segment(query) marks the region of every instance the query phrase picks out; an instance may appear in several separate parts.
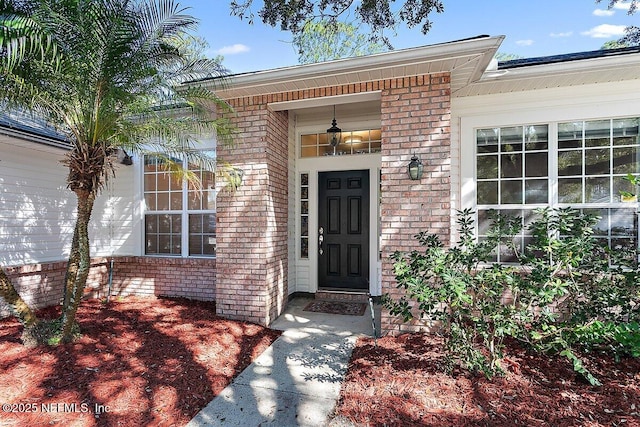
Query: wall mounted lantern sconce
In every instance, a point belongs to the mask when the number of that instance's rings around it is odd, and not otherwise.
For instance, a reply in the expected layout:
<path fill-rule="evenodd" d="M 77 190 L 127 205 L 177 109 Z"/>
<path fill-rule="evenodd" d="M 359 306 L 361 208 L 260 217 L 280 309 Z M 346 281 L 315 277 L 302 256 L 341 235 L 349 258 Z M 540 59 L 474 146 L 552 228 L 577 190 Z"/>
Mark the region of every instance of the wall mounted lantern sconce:
<path fill-rule="evenodd" d="M 123 157 L 120 163 L 127 166 L 131 166 L 133 163 L 132 157 L 123 149 L 122 148 L 123 156 Z"/>
<path fill-rule="evenodd" d="M 420 180 L 422 176 L 423 172 L 423 165 L 420 159 L 414 154 L 408 166 L 408 173 L 411 180 Z"/>
<path fill-rule="evenodd" d="M 334 106 L 334 113 L 332 122 L 332 126 L 327 130 L 327 137 L 329 144 L 333 147 L 335 155 L 336 148 L 339 144 L 341 140 L 342 133 L 341 129 L 337 127 L 337 124 L 335 116 L 335 104 Z"/>

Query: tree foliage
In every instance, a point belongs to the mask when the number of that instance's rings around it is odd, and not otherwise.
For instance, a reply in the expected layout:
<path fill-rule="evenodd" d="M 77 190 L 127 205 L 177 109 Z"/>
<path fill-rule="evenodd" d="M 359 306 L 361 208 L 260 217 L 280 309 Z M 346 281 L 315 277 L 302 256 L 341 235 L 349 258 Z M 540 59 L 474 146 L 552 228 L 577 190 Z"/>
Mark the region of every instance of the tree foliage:
<path fill-rule="evenodd" d="M 614 48 L 640 45 L 640 27 L 634 26 L 630 26 L 625 29 L 625 36 L 609 45 L 605 44 L 602 48 Z M 624 2 L 629 4 L 628 14 L 630 15 L 635 13 L 638 9 L 639 4 L 639 0 L 632 0 L 628 1 L 622 0 L 608 0 L 608 7 L 609 9 L 613 8 L 616 4 Z M 596 0 L 596 3 L 600 3 L 604 0 Z"/>
<path fill-rule="evenodd" d="M 294 35 L 293 44 L 298 52 L 298 60 L 300 64 L 314 63 L 344 58 L 360 56 L 378 53 L 388 50 L 384 45 L 371 41 L 369 37 L 358 30 L 357 26 L 351 23 L 322 21 L 306 23 L 300 33 Z"/>
<path fill-rule="evenodd" d="M 172 0 L 0 0 L 0 102 L 3 107 L 28 111 L 52 124 L 68 137 L 71 147 L 63 162 L 68 168 L 67 185 L 77 198 L 77 216 L 68 266 L 64 304 L 61 322 L 63 340 L 70 340 L 75 326 L 75 314 L 82 296 L 90 267 L 88 225 L 96 198 L 108 178 L 114 174 L 112 163 L 119 149 L 140 153 L 154 152 L 163 157 L 168 168 L 190 177 L 189 172 L 172 159 L 185 156 L 189 162 L 213 168 L 213 160 L 197 149 L 197 138 L 216 132 L 221 141 L 231 134 L 230 122 L 214 117 L 211 106 L 227 107 L 210 89 L 195 85 L 183 86 L 183 82 L 224 75 L 226 71 L 219 62 L 199 56 L 198 42 L 190 35 L 198 22 Z M 3 279 L 0 294 L 12 307 L 25 326 L 31 325 L 25 306 L 9 282 Z"/>
<path fill-rule="evenodd" d="M 423 35 L 430 30 L 432 23 L 429 19 L 429 15 L 434 12 L 440 13 L 444 11 L 443 1 L 437 0 L 405 0 L 396 12 L 392 6 L 395 0 L 364 0 L 360 1 L 348 0 L 264 0 L 257 13 L 263 23 L 297 34 L 303 33 L 306 23 L 314 21 L 322 21 L 337 22 L 339 18 L 353 13 L 355 19 L 368 26 L 371 30 L 371 40 L 379 41 L 391 48 L 390 40 L 384 35 L 384 31 L 395 28 L 399 23 L 405 23 L 409 28 L 420 26 Z M 247 19 L 252 23 L 255 16 L 253 5 L 253 0 L 234 0 L 230 2 L 232 14 L 242 19 Z"/>

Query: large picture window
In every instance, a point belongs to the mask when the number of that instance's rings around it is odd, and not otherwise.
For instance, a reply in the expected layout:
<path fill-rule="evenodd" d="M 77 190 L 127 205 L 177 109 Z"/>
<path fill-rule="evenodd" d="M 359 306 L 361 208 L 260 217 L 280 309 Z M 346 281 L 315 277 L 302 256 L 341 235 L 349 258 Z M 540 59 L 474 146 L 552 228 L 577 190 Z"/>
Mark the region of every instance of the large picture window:
<path fill-rule="evenodd" d="M 215 173 L 190 164 L 189 168 L 198 178 L 201 185 L 195 185 L 172 175 L 165 165 L 163 159 L 152 156 L 145 156 L 144 163 L 145 236 L 145 255 L 161 255 L 211 257 L 215 256 L 216 244 L 216 206 Z M 216 156 L 212 152 L 207 155 Z"/>
<path fill-rule="evenodd" d="M 478 214 L 478 234 L 480 239 L 485 238 L 490 222 L 488 211 L 493 210 L 521 217 L 523 222 L 523 233 L 517 237 L 516 245 L 522 250 L 527 243 L 526 227 L 534 218 L 533 209 L 543 206 L 562 207 L 571 207 L 596 214 L 602 218 L 595 228 L 595 236 L 611 247 L 637 245 L 638 230 L 637 203 L 626 203 L 621 196 L 621 191 L 636 192 L 625 178 L 626 174 L 640 174 L 640 159 L 639 118 L 619 118 L 587 121 L 578 121 L 477 129 L 475 133 L 476 139 L 476 202 Z M 500 262 L 511 262 L 515 257 L 505 246 L 499 249 L 495 259 Z"/>

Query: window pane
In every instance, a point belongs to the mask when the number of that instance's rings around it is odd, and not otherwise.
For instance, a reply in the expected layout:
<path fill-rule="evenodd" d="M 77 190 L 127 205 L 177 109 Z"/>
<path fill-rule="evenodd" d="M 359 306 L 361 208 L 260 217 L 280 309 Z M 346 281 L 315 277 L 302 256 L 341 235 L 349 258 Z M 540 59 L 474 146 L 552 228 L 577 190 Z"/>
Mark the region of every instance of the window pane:
<path fill-rule="evenodd" d="M 637 147 L 626 147 L 622 148 L 613 148 L 613 173 L 618 174 L 625 174 L 629 173 L 636 174 L 640 172 L 640 161 Z"/>
<path fill-rule="evenodd" d="M 635 236 L 637 228 L 637 219 L 638 217 L 634 210 L 630 209 L 611 209 L 611 232 L 612 236 Z"/>
<path fill-rule="evenodd" d="M 169 193 L 164 192 L 166 193 L 158 193 L 157 196 L 157 205 L 156 210 L 169 210 L 170 205 L 169 202 Z"/>
<path fill-rule="evenodd" d="M 156 194 L 154 193 L 145 193 L 144 198 L 145 196 L 145 205 L 147 210 L 157 210 L 156 201 Z"/>
<path fill-rule="evenodd" d="M 478 234 L 481 235 L 486 235 L 492 223 L 492 221 L 489 217 L 489 211 L 487 210 L 478 210 Z"/>
<path fill-rule="evenodd" d="M 525 177 L 546 177 L 548 174 L 548 155 L 545 151 L 540 153 L 530 153 L 526 154 L 525 160 Z"/>
<path fill-rule="evenodd" d="M 536 125 L 534 126 L 529 126 L 525 127 L 525 150 L 548 150 L 548 125 Z"/>
<path fill-rule="evenodd" d="M 601 120 L 599 121 L 590 121 L 585 123 L 585 146 L 588 147 L 602 146 L 606 146 L 610 145 L 610 120 Z"/>
<path fill-rule="evenodd" d="M 572 151 L 560 151 L 558 154 L 558 176 L 578 176 L 582 175 L 582 150 L 574 150 Z"/>
<path fill-rule="evenodd" d="M 628 180 L 621 176 L 614 176 L 613 179 L 613 202 L 622 201 L 622 192 L 628 192 L 626 193 L 636 194 L 636 190 L 633 186 Z"/>
<path fill-rule="evenodd" d="M 505 244 L 499 244 L 499 261 L 505 263 L 510 263 L 517 262 L 518 260 L 513 249 Z M 521 250 L 521 238 L 517 237 L 514 237 L 514 243 L 519 250 Z"/>
<path fill-rule="evenodd" d="M 522 162 L 523 154 L 502 154 L 501 157 L 501 177 L 506 178 L 517 178 L 523 176 L 522 166 Z"/>
<path fill-rule="evenodd" d="M 216 243 L 216 214 L 189 214 L 189 256 L 208 256 L 215 255 Z"/>
<path fill-rule="evenodd" d="M 558 203 L 582 203 L 582 178 L 571 178 L 569 179 L 558 179 Z"/>
<path fill-rule="evenodd" d="M 501 181 L 501 203 L 506 204 L 519 204 L 523 203 L 522 190 L 522 181 L 519 180 L 515 181 Z"/>
<path fill-rule="evenodd" d="M 308 157 L 316 157 L 317 155 L 317 148 L 318 147 L 315 146 L 311 147 L 302 147 L 301 152 L 301 157 L 305 158 Z"/>
<path fill-rule="evenodd" d="M 483 182 L 477 182 L 477 204 L 498 204 L 498 181 L 485 181 Z"/>
<path fill-rule="evenodd" d="M 145 218 L 146 229 L 147 233 L 157 233 L 158 231 L 158 220 L 157 215 L 146 215 Z"/>
<path fill-rule="evenodd" d="M 156 187 L 156 175 L 151 173 L 145 173 L 144 178 L 144 187 L 145 191 L 150 191 L 155 189 Z"/>
<path fill-rule="evenodd" d="M 513 152 L 522 151 L 523 133 L 523 127 L 519 126 L 513 127 L 501 128 L 500 130 L 501 152 Z"/>
<path fill-rule="evenodd" d="M 610 192 L 609 183 L 610 179 L 607 177 L 602 177 L 598 178 L 585 178 L 585 202 L 590 203 L 610 203 Z"/>
<path fill-rule="evenodd" d="M 202 224 L 202 216 L 198 215 L 190 215 L 189 218 L 189 232 L 192 233 L 202 233 L 203 229 Z"/>
<path fill-rule="evenodd" d="M 477 153 L 494 153 L 498 152 L 498 137 L 499 129 L 495 128 L 489 129 L 479 129 L 476 133 Z"/>
<path fill-rule="evenodd" d="M 610 173 L 610 151 L 607 147 L 606 149 L 595 149 L 585 150 L 585 175 L 604 175 Z"/>
<path fill-rule="evenodd" d="M 613 120 L 613 145 L 634 145 L 639 143 L 639 125 L 640 119 L 636 118 L 630 119 L 621 119 Z"/>
<path fill-rule="evenodd" d="M 145 242 L 146 254 L 162 254 L 179 255 L 181 252 L 181 223 L 179 214 L 147 214 L 145 217 Z"/>
<path fill-rule="evenodd" d="M 634 238 L 616 238 L 611 240 L 611 248 L 617 251 L 626 251 L 628 252 L 637 250 L 637 240 Z M 626 259 L 629 261 L 635 261 L 637 260 L 631 259 Z"/>
<path fill-rule="evenodd" d="M 158 249 L 157 236 L 146 236 L 146 241 L 145 254 L 149 255 L 153 255 L 158 254 Z"/>
<path fill-rule="evenodd" d="M 201 202 L 200 193 L 195 191 L 189 191 L 188 197 L 187 202 L 188 200 L 188 209 L 191 210 L 197 210 L 201 209 Z"/>
<path fill-rule="evenodd" d="M 560 149 L 567 148 L 577 148 L 582 147 L 583 129 L 583 122 L 573 122 L 569 123 L 560 123 L 558 126 L 558 145 Z"/>
<path fill-rule="evenodd" d="M 309 135 L 302 135 L 301 138 L 301 144 L 303 147 L 306 146 L 313 146 L 317 145 L 317 134 L 311 134 Z"/>
<path fill-rule="evenodd" d="M 608 235 L 609 225 L 609 214 L 608 209 L 584 209 L 583 213 L 591 215 L 594 215 L 599 218 L 598 222 L 593 226 L 593 231 L 595 236 L 602 236 L 606 237 Z"/>
<path fill-rule="evenodd" d="M 182 208 L 182 193 L 180 193 L 172 192 L 170 197 L 171 201 L 171 210 L 181 210 Z"/>
<path fill-rule="evenodd" d="M 169 174 L 165 172 L 161 172 L 156 175 L 157 179 L 157 187 L 154 189 L 157 191 L 169 191 L 170 187 L 169 180 Z"/>
<path fill-rule="evenodd" d="M 498 177 L 498 156 L 477 156 L 477 175 L 478 179 L 494 179 Z"/>
<path fill-rule="evenodd" d="M 525 180 L 525 204 L 544 204 L 548 203 L 548 180 Z"/>

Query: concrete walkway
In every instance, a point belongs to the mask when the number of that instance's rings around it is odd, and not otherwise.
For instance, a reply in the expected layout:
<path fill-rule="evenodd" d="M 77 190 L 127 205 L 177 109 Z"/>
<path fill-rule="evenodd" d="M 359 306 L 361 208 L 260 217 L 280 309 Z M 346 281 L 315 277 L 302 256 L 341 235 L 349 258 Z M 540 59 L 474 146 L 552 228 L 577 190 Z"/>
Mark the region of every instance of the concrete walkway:
<path fill-rule="evenodd" d="M 373 335 L 370 308 L 361 316 L 346 316 L 307 312 L 302 309 L 313 300 L 305 298 L 298 298 L 289 302 L 287 309 L 270 327 L 285 332 L 227 387 L 191 420 L 187 427 L 214 426 L 326 426 L 334 410 L 351 353 L 358 335 Z"/>

